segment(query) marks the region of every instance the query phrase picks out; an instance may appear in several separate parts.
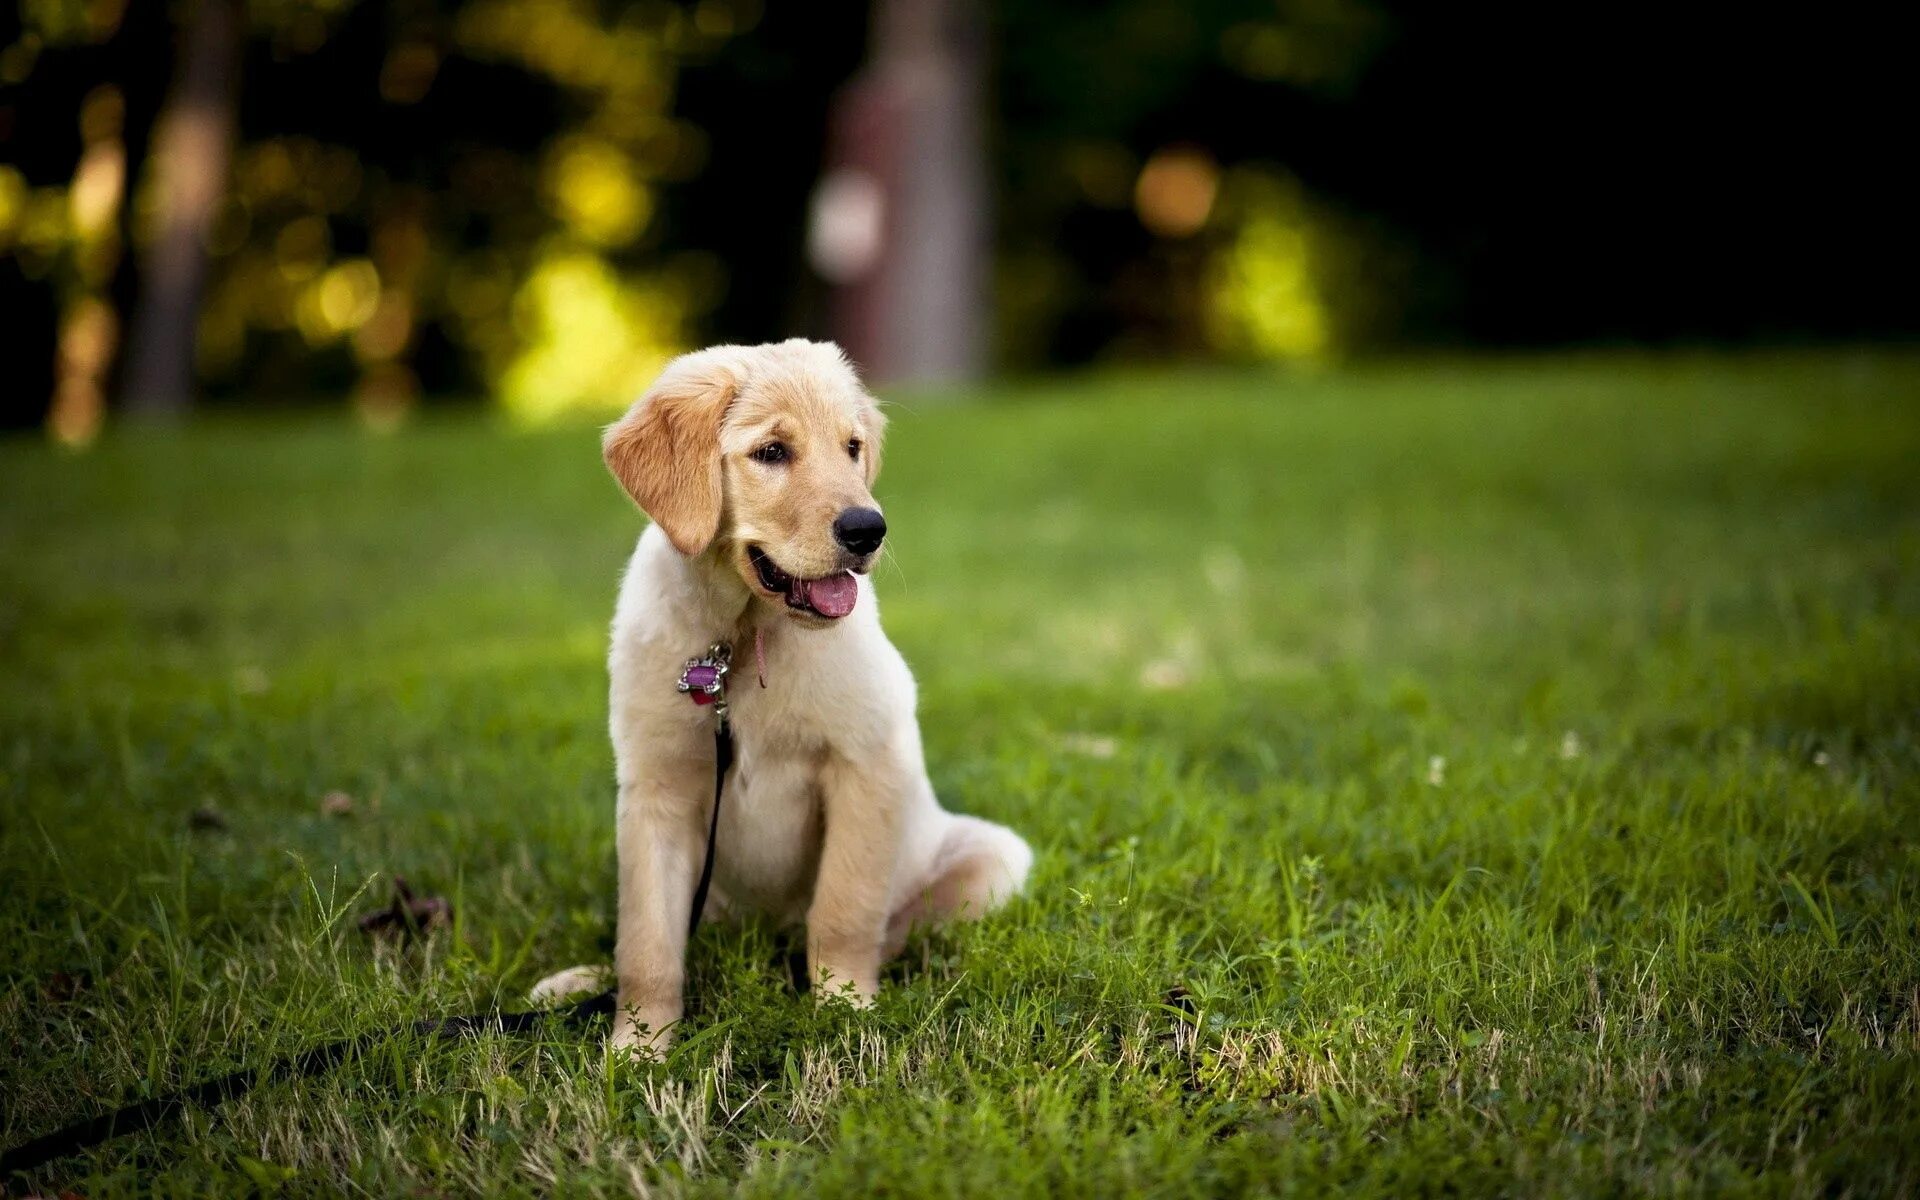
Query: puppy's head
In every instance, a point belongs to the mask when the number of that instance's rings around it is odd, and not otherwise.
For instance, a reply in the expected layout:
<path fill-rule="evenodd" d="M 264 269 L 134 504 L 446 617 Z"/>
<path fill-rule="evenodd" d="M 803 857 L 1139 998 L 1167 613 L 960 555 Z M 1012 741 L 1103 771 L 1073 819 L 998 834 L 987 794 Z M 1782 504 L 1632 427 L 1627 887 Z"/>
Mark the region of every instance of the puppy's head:
<path fill-rule="evenodd" d="M 871 495 L 885 419 L 836 346 L 796 340 L 754 347 L 720 346 L 674 360 L 626 416 L 606 431 L 602 452 L 616 478 L 682 554 L 694 557 L 716 548 L 756 596 L 806 624 L 825 625 L 851 612 L 858 596 L 854 575 L 869 570 L 885 535 L 885 523 Z"/>

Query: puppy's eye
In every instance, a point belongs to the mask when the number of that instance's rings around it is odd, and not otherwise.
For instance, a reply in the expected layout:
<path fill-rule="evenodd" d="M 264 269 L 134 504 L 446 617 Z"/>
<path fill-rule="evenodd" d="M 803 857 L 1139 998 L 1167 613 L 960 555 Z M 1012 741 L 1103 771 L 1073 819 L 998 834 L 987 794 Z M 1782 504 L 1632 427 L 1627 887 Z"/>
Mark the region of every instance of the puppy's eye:
<path fill-rule="evenodd" d="M 859 438 L 853 438 L 848 441 L 846 447 L 849 457 L 858 460 L 863 444 Z"/>
<path fill-rule="evenodd" d="M 754 449 L 749 456 L 756 461 L 767 464 L 779 464 L 788 461 L 790 457 L 789 447 L 783 442 L 773 441 Z"/>

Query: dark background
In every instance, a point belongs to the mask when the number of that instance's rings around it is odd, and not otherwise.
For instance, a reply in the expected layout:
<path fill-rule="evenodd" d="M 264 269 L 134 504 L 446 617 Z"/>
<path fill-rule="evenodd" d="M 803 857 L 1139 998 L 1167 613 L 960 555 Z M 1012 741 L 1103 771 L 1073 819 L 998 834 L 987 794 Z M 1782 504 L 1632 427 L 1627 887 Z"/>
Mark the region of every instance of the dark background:
<path fill-rule="evenodd" d="M 1124 203 L 1092 202 L 1066 178 L 1089 146 L 1131 170 L 1161 146 L 1197 147 L 1228 171 L 1247 164 L 1289 179 L 1357 245 L 1345 274 L 1374 294 L 1339 353 L 1358 356 L 1409 348 L 1788 343 L 1911 339 L 1920 329 L 1912 171 L 1912 23 L 1876 5 L 1733 10 L 1645 4 L 1599 6 L 1136 2 L 997 4 L 981 12 L 997 326 L 993 365 L 1022 371 L 1108 360 L 1210 357 L 1181 298 L 1214 233 L 1169 246 Z M 492 391 L 518 326 L 454 318 L 450 280 L 479 255 L 512 287 L 557 243 L 537 172 L 543 148 L 605 116 L 607 95 L 506 55 L 463 50 L 461 4 L 366 0 L 337 11 L 292 2 L 247 4 L 235 102 L 236 152 L 288 136 L 348 151 L 361 172 L 352 197 L 309 205 L 325 218 L 331 261 L 369 253 L 382 222 L 409 211 L 428 245 L 404 349 L 393 363 L 411 395 L 472 398 Z M 724 35 L 686 39 L 633 69 L 650 80 L 662 115 L 699 134 L 662 153 L 634 139 L 657 209 L 637 238 L 594 251 L 615 271 L 697 281 L 674 337 L 685 343 L 831 333 L 826 292 L 801 252 L 834 94 L 867 59 L 871 13 L 864 3 L 725 5 Z M 84 147 L 78 113 L 103 84 L 121 96 L 128 183 L 115 262 L 85 279 L 74 240 L 45 227 L 31 248 L 19 204 L 0 208 L 0 423 L 39 425 L 56 386 L 57 332 L 76 295 L 102 295 L 128 326 L 142 291 L 140 198 L 155 121 L 175 75 L 194 4 L 85 4 L 91 23 L 61 25 L 31 0 L 0 20 L 0 154 L 20 194 L 56 208 Z M 198 362 L 199 393 L 218 403 L 340 397 L 373 369 L 349 349 L 247 316 L 237 352 Z M 245 234 L 213 247 L 209 296 L 229 295 L 303 201 L 253 202 Z M 695 27 L 695 6 L 579 4 L 592 29 Z M 1246 69 L 1232 39 L 1261 22 L 1306 48 L 1280 73 Z M 423 94 L 397 103 L 381 83 L 399 44 L 431 45 L 438 63 Z"/>

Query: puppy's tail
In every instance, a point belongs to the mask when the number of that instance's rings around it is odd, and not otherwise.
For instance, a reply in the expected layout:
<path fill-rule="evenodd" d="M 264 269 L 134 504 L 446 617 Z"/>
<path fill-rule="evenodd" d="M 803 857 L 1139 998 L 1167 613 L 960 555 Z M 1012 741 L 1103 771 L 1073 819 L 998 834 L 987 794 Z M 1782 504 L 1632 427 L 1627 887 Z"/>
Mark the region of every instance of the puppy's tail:
<path fill-rule="evenodd" d="M 537 1007 L 548 1007 L 606 990 L 612 985 L 612 969 L 606 965 L 583 965 L 570 968 L 545 977 L 533 986 L 528 995 L 529 1003 Z"/>

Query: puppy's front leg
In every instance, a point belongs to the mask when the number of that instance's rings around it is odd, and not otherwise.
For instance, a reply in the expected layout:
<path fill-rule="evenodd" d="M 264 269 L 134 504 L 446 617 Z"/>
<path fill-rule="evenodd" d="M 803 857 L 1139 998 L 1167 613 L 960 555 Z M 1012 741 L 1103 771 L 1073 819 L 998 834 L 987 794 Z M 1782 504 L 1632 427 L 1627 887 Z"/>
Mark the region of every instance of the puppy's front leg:
<path fill-rule="evenodd" d="M 902 816 L 908 781 L 893 761 L 857 762 L 831 753 L 821 773 L 825 812 L 825 833 L 813 899 L 808 914 L 808 959 L 818 1000 L 844 998 L 859 1007 L 868 1007 L 877 993 L 883 943 L 891 908 L 891 884 L 899 853 Z"/>
<path fill-rule="evenodd" d="M 684 760 L 657 764 L 620 784 L 617 840 L 619 887 L 615 957 L 618 997 L 612 1043 L 655 1058 L 663 1054 L 683 1013 L 684 962 L 692 898 L 704 854 L 712 783 L 712 765 Z"/>

